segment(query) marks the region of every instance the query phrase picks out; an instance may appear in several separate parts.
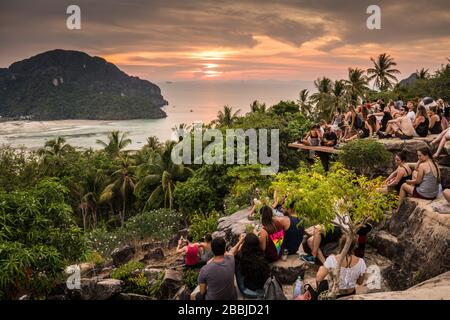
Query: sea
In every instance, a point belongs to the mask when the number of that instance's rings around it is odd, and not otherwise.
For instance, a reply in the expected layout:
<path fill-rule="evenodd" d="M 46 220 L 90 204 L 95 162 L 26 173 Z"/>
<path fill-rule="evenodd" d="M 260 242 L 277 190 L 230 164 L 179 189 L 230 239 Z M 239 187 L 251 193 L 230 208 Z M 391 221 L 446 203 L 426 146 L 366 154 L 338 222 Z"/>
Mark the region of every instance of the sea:
<path fill-rule="evenodd" d="M 240 110 L 240 116 L 249 112 L 251 103 L 255 100 L 265 103 L 268 107 L 282 100 L 297 100 L 301 90 L 306 88 L 312 91 L 313 84 L 309 81 L 287 81 L 265 80 L 261 81 L 169 81 L 155 83 L 161 88 L 162 94 L 169 104 L 163 108 L 168 116 L 163 119 L 150 119 L 115 121 L 85 121 L 81 124 L 70 124 L 62 125 L 58 122 L 46 122 L 45 130 L 27 130 L 28 125 L 21 129 L 6 132 L 1 130 L 2 125 L 0 121 L 0 145 L 7 144 L 16 147 L 22 146 L 32 149 L 41 148 L 48 140 L 61 136 L 71 145 L 85 149 L 90 148 L 97 149 L 101 146 L 95 142 L 99 139 L 106 140 L 107 133 L 115 129 L 126 133 L 133 143 L 127 147 L 134 150 L 140 149 L 146 142 L 148 136 L 157 136 L 161 142 L 174 138 L 173 128 L 182 123 L 189 125 L 200 122 L 207 124 L 216 118 L 218 111 L 222 110 L 225 105 L 231 106 L 234 111 Z"/>

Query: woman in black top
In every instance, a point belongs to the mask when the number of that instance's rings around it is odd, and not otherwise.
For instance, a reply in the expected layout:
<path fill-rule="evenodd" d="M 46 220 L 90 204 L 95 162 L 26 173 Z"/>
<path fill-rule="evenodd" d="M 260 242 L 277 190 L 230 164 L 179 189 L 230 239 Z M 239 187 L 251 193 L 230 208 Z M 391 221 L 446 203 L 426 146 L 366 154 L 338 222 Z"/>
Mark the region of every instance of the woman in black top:
<path fill-rule="evenodd" d="M 429 121 L 428 116 L 426 112 L 426 110 L 424 106 L 420 105 L 417 110 L 416 114 L 416 118 L 413 125 L 415 129 L 417 134 L 421 137 L 425 137 L 428 135 Z"/>
<path fill-rule="evenodd" d="M 431 134 L 439 134 L 442 132 L 441 119 L 439 115 L 438 116 L 436 107 L 430 107 L 429 111 L 430 115 L 430 119 L 429 130 Z"/>
<path fill-rule="evenodd" d="M 412 178 L 412 171 L 410 167 L 406 163 L 406 152 L 403 151 L 395 156 L 395 162 L 398 168 L 386 179 L 385 183 L 388 187 L 395 188 L 399 192 L 402 185 L 404 183 Z"/>

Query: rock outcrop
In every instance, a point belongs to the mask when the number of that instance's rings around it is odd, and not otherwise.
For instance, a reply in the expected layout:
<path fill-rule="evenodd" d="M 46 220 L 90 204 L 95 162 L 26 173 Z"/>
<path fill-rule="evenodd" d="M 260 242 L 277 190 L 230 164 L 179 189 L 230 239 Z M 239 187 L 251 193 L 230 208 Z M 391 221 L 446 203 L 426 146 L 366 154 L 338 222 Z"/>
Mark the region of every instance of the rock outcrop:
<path fill-rule="evenodd" d="M 340 300 L 450 300 L 450 272 L 447 272 L 436 277 L 421 283 L 404 291 L 384 292 L 366 294 L 356 295 L 349 297 L 343 298 Z"/>
<path fill-rule="evenodd" d="M 161 286 L 161 291 L 162 299 L 171 299 L 175 296 L 182 286 L 183 284 L 183 275 L 181 271 L 167 269 Z"/>
<path fill-rule="evenodd" d="M 245 233 L 247 226 L 252 224 L 255 225 L 255 221 L 248 219 L 250 212 L 250 207 L 239 211 L 229 216 L 220 218 L 218 222 L 218 226 L 217 231 L 213 233 L 212 237 L 223 237 L 230 245 L 234 245 L 238 240 L 241 234 Z"/>
<path fill-rule="evenodd" d="M 119 280 L 113 279 L 107 279 L 99 281 L 95 278 L 87 279 L 83 278 L 80 282 L 80 287 L 72 289 L 67 289 L 66 296 L 72 300 L 104 300 L 109 299 L 120 292 L 123 286 L 123 282 Z"/>
<path fill-rule="evenodd" d="M 379 253 L 391 259 L 394 264 L 392 268 L 386 270 L 384 275 L 388 280 L 390 287 L 395 290 L 404 290 L 416 284 L 450 270 L 450 207 L 444 200 L 430 201 L 415 199 L 407 199 L 398 212 L 375 230 L 369 234 L 370 244 L 377 249 Z"/>
<path fill-rule="evenodd" d="M 114 266 L 118 267 L 119 266 L 126 263 L 132 259 L 135 253 L 135 248 L 129 245 L 126 245 L 120 248 L 116 248 L 111 254 L 112 259 Z"/>

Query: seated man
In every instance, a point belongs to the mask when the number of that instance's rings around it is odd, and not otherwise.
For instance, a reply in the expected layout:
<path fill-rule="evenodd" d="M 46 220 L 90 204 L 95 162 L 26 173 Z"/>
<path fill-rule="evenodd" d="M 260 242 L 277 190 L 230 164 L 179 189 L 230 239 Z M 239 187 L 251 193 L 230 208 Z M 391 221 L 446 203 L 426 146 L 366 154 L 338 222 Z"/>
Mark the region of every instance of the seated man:
<path fill-rule="evenodd" d="M 409 117 L 406 114 L 404 109 L 400 109 L 400 117 L 396 118 L 393 120 L 388 121 L 386 132 L 384 133 L 380 131 L 377 132 L 379 138 L 391 138 L 393 133 L 397 138 L 405 140 L 410 139 L 417 135 Z"/>
<path fill-rule="evenodd" d="M 237 291 L 234 283 L 235 271 L 235 259 L 233 254 L 225 254 L 226 244 L 224 238 L 219 237 L 212 240 L 211 246 L 214 257 L 208 264 L 202 267 L 199 274 L 198 281 L 200 289 L 200 293 L 196 298 L 198 299 L 205 298 L 205 300 L 237 300 Z"/>

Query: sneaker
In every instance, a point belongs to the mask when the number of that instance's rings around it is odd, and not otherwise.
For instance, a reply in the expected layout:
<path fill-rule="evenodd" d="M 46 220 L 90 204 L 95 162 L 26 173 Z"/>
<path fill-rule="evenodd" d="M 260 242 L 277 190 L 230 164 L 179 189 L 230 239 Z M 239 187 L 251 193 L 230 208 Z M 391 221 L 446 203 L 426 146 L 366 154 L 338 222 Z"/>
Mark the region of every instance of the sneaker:
<path fill-rule="evenodd" d="M 315 264 L 316 260 L 316 258 L 314 256 L 310 255 L 303 255 L 299 257 L 301 258 L 300 259 L 311 264 Z"/>

